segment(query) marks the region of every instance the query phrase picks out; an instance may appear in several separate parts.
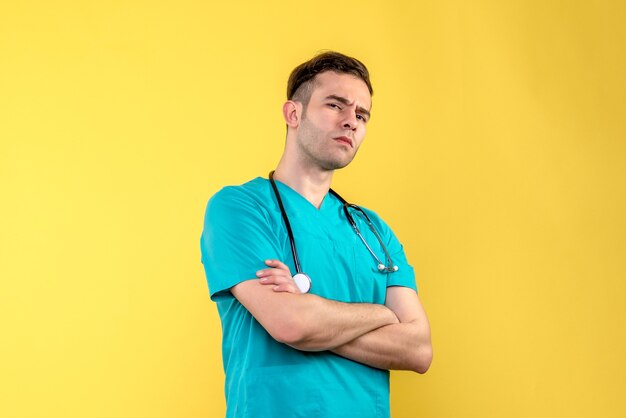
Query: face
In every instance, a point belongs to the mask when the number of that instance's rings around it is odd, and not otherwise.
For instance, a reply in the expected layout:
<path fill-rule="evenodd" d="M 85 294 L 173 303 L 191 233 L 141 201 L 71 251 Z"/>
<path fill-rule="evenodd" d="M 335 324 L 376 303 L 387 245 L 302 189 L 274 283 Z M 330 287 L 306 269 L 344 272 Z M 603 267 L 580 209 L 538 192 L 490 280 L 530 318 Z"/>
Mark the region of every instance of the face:
<path fill-rule="evenodd" d="M 365 136 L 366 126 L 370 116 L 371 98 L 367 85 L 360 79 L 354 76 L 327 71 L 316 76 L 309 103 L 303 111 L 300 123 L 297 129 L 297 147 L 301 156 L 306 163 L 313 164 L 324 170 L 333 170 L 344 167 L 350 163 L 354 157 Z"/>

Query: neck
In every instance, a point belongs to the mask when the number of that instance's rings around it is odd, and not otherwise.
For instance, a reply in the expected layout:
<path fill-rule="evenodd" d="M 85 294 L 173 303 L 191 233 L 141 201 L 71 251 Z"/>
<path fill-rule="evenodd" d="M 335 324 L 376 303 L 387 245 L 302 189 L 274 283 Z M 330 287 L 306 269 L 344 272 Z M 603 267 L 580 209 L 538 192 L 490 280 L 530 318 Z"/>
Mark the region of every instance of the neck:
<path fill-rule="evenodd" d="M 321 170 L 317 167 L 304 167 L 297 164 L 290 164 L 284 157 L 279 163 L 274 174 L 274 179 L 287 185 L 298 193 L 319 209 L 325 196 L 329 191 L 334 171 Z"/>

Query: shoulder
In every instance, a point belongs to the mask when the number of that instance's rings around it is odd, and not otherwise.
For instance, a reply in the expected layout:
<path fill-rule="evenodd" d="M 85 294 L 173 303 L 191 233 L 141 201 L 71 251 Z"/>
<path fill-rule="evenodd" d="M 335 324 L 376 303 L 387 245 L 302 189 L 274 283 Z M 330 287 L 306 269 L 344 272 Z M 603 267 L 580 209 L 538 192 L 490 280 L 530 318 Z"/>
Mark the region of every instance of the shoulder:
<path fill-rule="evenodd" d="M 360 206 L 359 206 L 363 211 L 369 217 L 371 221 L 377 229 L 382 230 L 391 230 L 389 226 L 378 213 L 366 207 Z"/>
<path fill-rule="evenodd" d="M 271 202 L 270 195 L 271 191 L 268 180 L 258 177 L 243 184 L 237 185 L 225 186 L 211 197 L 208 202 L 205 216 L 206 220 L 222 220 L 231 219 L 235 217 L 239 218 L 247 214 L 251 215 L 262 216 L 266 216 L 268 202 Z"/>
<path fill-rule="evenodd" d="M 265 179 L 259 177 L 240 185 L 231 185 L 223 187 L 210 198 L 209 203 L 216 202 L 226 202 L 232 200 L 262 200 L 269 190 L 269 182 Z"/>

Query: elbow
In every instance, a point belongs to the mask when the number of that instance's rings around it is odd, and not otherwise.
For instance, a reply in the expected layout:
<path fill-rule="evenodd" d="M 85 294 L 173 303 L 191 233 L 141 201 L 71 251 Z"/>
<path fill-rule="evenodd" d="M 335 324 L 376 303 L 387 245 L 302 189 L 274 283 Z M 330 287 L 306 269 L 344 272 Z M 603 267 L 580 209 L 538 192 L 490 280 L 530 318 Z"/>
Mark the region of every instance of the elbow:
<path fill-rule="evenodd" d="M 289 330 L 276 337 L 274 337 L 276 341 L 287 345 L 297 350 L 304 351 L 323 351 L 329 349 L 330 347 L 318 340 L 314 338 L 303 330 Z"/>
<path fill-rule="evenodd" d="M 327 349 L 323 344 L 324 333 L 315 319 L 308 312 L 312 309 L 296 310 L 295 304 L 291 304 L 292 310 L 285 307 L 280 314 L 272 315 L 267 318 L 257 319 L 270 336 L 279 343 L 287 345 L 295 349 L 303 351 L 319 351 Z M 307 295 L 300 295 L 296 298 L 302 298 Z M 292 312 L 299 312 L 295 314 Z"/>
<path fill-rule="evenodd" d="M 420 346 L 415 354 L 414 359 L 411 369 L 416 372 L 420 374 L 426 373 L 429 369 L 432 362 L 433 354 L 432 345 L 429 343 Z"/>
<path fill-rule="evenodd" d="M 276 329 L 274 333 L 270 333 L 277 342 L 285 344 L 295 348 L 301 346 L 306 339 L 304 334 L 301 330 L 294 328 L 285 328 L 277 330 Z"/>
<path fill-rule="evenodd" d="M 299 350 L 310 351 L 315 350 L 315 348 L 310 346 L 311 337 L 310 335 L 310 331 L 302 321 L 294 320 L 289 320 L 277 325 L 267 332 L 278 342 Z"/>

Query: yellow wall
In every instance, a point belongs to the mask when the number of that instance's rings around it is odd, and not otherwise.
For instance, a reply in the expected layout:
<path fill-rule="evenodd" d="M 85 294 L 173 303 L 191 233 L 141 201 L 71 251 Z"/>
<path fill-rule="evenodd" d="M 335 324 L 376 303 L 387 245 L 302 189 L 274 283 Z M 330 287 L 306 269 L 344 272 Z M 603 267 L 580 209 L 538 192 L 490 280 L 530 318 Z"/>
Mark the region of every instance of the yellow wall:
<path fill-rule="evenodd" d="M 375 209 L 387 219 L 404 242 L 418 276 L 422 299 L 431 319 L 436 356 L 431 370 L 425 377 L 403 372 L 392 373 L 393 417 L 625 417 L 626 221 L 626 7 L 623 1 L 337 1 L 296 2 L 120 1 L 2 1 L 0 8 L 0 417 L 218 417 L 224 412 L 219 320 L 207 293 L 198 247 L 205 201 L 223 185 L 239 183 L 272 170 L 282 149 L 284 129 L 280 111 L 289 70 L 321 49 L 336 49 L 361 58 L 371 69 L 375 91 L 373 117 L 364 147 L 353 166 L 336 176 L 335 188 L 350 200 Z"/>

